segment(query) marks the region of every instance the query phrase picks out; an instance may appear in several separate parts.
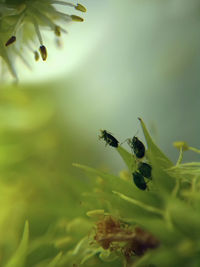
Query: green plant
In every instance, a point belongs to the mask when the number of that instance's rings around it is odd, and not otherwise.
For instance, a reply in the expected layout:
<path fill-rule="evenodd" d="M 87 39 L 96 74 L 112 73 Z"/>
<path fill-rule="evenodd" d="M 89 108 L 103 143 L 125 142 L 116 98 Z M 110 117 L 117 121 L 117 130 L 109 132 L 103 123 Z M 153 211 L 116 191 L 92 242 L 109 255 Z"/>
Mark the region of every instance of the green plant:
<path fill-rule="evenodd" d="M 127 165 L 128 171 L 121 172 L 120 177 L 115 176 L 105 172 L 77 164 L 75 166 L 81 168 L 92 177 L 94 184 L 94 190 L 84 195 L 84 206 L 86 210 L 89 209 L 88 216 L 93 218 L 94 222 L 94 227 L 93 234 L 83 240 L 79 244 L 79 249 L 75 249 L 75 256 L 81 251 L 83 257 L 76 262 L 82 264 L 96 253 L 102 261 L 107 262 L 113 262 L 113 266 L 158 266 L 200 266 L 200 245 L 199 241 L 200 227 L 199 192 L 200 188 L 200 162 L 182 163 L 183 151 L 190 149 L 200 154 L 200 151 L 190 147 L 183 142 L 175 142 L 174 144 L 180 151 L 179 158 L 175 166 L 153 141 L 143 121 L 140 119 L 141 124 L 147 144 L 146 159 L 152 167 L 152 179 L 148 184 L 148 190 L 143 191 L 137 188 L 133 183 L 131 174 L 138 168 L 137 158 L 119 145 L 116 150 Z M 90 250 L 89 256 L 88 249 Z"/>
<path fill-rule="evenodd" d="M 174 146 L 180 150 L 179 158 L 175 166 L 153 141 L 143 121 L 140 119 L 147 145 L 145 152 L 145 158 L 137 158 L 134 154 L 127 151 L 120 145 L 114 148 L 126 164 L 128 170 L 123 170 L 118 177 L 107 172 L 78 164 L 73 165 L 85 171 L 90 180 L 85 185 L 81 182 L 74 184 L 74 180 L 70 177 L 68 185 L 73 186 L 76 193 L 75 199 L 72 192 L 60 189 L 52 193 L 51 185 L 44 184 L 43 194 L 47 195 L 43 201 L 37 189 L 41 189 L 41 176 L 37 179 L 33 173 L 33 179 L 10 185 L 7 185 L 1 180 L 1 194 L 4 198 L 5 209 L 2 209 L 1 230 L 1 249 L 4 255 L 2 266 L 11 267 L 37 267 L 70 266 L 74 267 L 81 266 L 144 266 L 199 266 L 200 262 L 199 252 L 200 248 L 199 238 L 200 230 L 199 196 L 200 184 L 199 180 L 200 174 L 200 162 L 182 163 L 183 151 L 190 150 L 200 154 L 200 151 L 187 145 L 183 142 L 175 142 Z M 9 233 L 16 233 L 19 229 L 19 223 L 23 220 L 18 212 L 20 207 L 25 210 L 25 200 L 30 198 L 29 194 L 30 186 L 33 193 L 38 195 L 41 199 L 38 203 L 29 201 L 29 210 L 27 214 L 31 230 L 26 221 L 24 231 L 21 241 L 17 241 L 13 234 L 8 238 L 8 232 L 3 233 L 3 218 L 6 218 L 7 226 L 13 212 L 15 216 L 14 224 L 10 222 Z M 132 175 L 135 171 L 140 172 L 141 162 L 146 162 L 151 168 L 151 179 L 144 177 L 147 186 L 146 190 L 142 190 L 134 184 Z M 37 227 L 37 221 L 48 227 L 40 233 L 34 234 L 34 227 Z M 74 202 L 79 193 L 81 202 L 78 206 Z M 46 215 L 44 220 L 39 212 L 41 208 Z M 66 204 L 77 209 L 65 210 Z M 16 202 L 14 207 L 12 199 Z M 26 194 L 21 194 L 26 189 Z M 60 196 L 62 201 L 57 200 Z M 42 167 L 40 171 L 45 172 Z M 35 166 L 30 162 L 30 166 Z M 24 173 L 20 171 L 20 175 Z"/>

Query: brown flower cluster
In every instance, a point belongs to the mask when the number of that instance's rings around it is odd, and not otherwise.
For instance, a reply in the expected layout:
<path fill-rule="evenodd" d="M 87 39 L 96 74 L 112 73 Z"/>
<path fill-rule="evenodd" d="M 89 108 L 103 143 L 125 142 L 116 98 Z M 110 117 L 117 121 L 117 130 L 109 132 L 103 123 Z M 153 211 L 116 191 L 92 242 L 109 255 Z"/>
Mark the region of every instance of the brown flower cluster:
<path fill-rule="evenodd" d="M 131 227 L 127 224 L 121 222 L 115 218 L 111 216 L 106 216 L 96 223 L 96 230 L 94 238 L 97 243 L 105 250 L 109 249 L 111 251 L 119 251 L 123 254 L 127 261 L 130 261 L 131 257 L 135 255 L 136 256 L 143 256 L 148 249 L 156 249 L 159 245 L 159 241 L 150 233 L 144 230 L 137 226 L 136 228 Z"/>

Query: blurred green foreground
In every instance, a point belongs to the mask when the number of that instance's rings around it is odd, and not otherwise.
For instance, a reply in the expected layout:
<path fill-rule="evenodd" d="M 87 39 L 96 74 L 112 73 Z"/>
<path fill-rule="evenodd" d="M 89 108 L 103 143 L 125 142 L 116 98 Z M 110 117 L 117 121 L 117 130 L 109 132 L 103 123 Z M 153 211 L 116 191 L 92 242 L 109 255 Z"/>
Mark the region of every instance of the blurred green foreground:
<path fill-rule="evenodd" d="M 81 230 L 85 235 L 84 220 L 81 228 L 67 223 L 76 217 L 75 224 L 78 217 L 83 214 L 81 203 L 81 192 L 89 188 L 88 181 L 83 179 L 80 174 L 72 165 L 73 161 L 82 162 L 88 158 L 89 161 L 94 163 L 93 153 L 87 140 L 81 137 L 81 133 L 76 133 L 71 123 L 63 120 L 55 99 L 55 94 L 49 85 L 35 87 L 28 86 L 24 87 L 6 87 L 6 91 L 2 86 L 0 96 L 0 169 L 1 173 L 0 188 L 0 266 L 4 266 L 15 252 L 21 239 L 25 221 L 28 220 L 30 228 L 30 236 L 28 256 L 26 266 L 39 266 L 38 263 L 52 258 L 62 249 L 68 249 L 74 245 L 81 237 Z M 66 237 L 67 230 L 72 232 L 72 238 Z M 23 267 L 22 263 L 16 264 L 7 266 L 16 266 Z M 41 266 L 46 266 L 47 263 L 41 263 Z"/>
<path fill-rule="evenodd" d="M 200 173 L 199 162 L 182 163 L 183 150 L 191 150 L 199 155 L 199 150 L 180 142 L 175 144 L 180 152 L 179 158 L 175 166 L 153 141 L 142 119 L 140 122 L 147 145 L 144 159 L 140 159 L 119 145 L 116 150 L 126 165 L 126 169 L 116 176 L 102 168 L 94 169 L 81 164 L 93 166 L 100 162 L 100 158 L 95 151 L 95 146 L 82 133 L 77 131 L 71 120 L 62 117 L 62 113 L 58 104 L 56 91 L 51 89 L 57 86 L 40 84 L 36 86 L 12 87 L 2 88 L 0 96 L 0 115 L 1 119 L 0 138 L 0 169 L 1 173 L 0 186 L 0 203 L 1 207 L 0 224 L 0 266 L 11 267 L 49 267 L 76 266 L 132 267 L 139 266 L 144 267 L 155 266 L 159 267 L 194 266 L 200 266 L 200 244 L 199 239 L 200 229 L 199 194 L 200 186 L 199 177 Z M 141 160 L 148 162 L 152 167 L 152 178 L 147 184 L 147 190 L 141 190 L 133 183 L 132 174 L 136 171 Z M 79 168 L 87 173 L 87 177 L 75 167 Z"/>

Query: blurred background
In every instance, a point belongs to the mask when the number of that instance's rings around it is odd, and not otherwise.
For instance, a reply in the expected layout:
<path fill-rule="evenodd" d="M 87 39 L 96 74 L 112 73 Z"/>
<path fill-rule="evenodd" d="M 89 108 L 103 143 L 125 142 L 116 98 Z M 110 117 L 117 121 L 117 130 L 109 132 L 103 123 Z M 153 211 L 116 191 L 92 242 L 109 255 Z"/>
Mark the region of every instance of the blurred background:
<path fill-rule="evenodd" d="M 20 83 L 16 85 L 0 84 L 0 122 L 0 160 L 1 178 L 0 195 L 1 207 L 0 230 L 5 236 L 2 242 L 2 258 L 14 251 L 18 242 L 24 220 L 28 218 L 30 222 L 32 237 L 40 235 L 45 232 L 49 224 L 63 217 L 72 218 L 81 213 L 81 193 L 90 187 L 86 177 L 72 166 L 73 162 L 111 170 L 116 175 L 124 166 L 114 149 L 105 146 L 104 142 L 98 141 L 99 129 L 106 129 L 122 142 L 136 134 L 144 140 L 137 117 L 143 118 L 156 141 L 167 155 L 175 162 L 179 154 L 172 145 L 173 141 L 182 140 L 195 147 L 200 148 L 199 104 L 200 98 L 200 2 L 196 0 L 168 0 L 164 1 L 152 0 L 128 0 L 124 1 L 112 0 L 84 0 L 80 3 L 86 6 L 88 11 L 84 16 L 86 22 L 79 24 L 74 23 L 67 28 L 68 34 L 62 38 L 63 48 L 58 50 L 51 34 L 47 32 L 49 57 L 47 62 L 34 63 L 32 72 L 18 62 Z M 199 156 L 187 151 L 183 160 L 199 160 Z M 5 240 L 12 241 L 12 246 L 5 246 Z M 7 233 L 9 220 L 9 239 Z"/>
<path fill-rule="evenodd" d="M 83 25 L 74 23 L 68 27 L 68 34 L 62 38 L 63 47 L 59 52 L 54 43 L 49 41 L 49 58 L 47 63 L 40 62 L 35 65 L 33 73 L 27 69 L 21 68 L 20 79 L 27 83 L 36 83 L 54 80 L 57 85 L 48 89 L 57 95 L 57 103 L 60 107 L 64 122 L 71 121 L 75 130 L 90 140 L 91 145 L 95 147 L 100 153 L 104 153 L 104 157 L 111 156 L 109 166 L 121 168 L 118 158 L 110 149 L 105 149 L 97 139 L 99 129 L 104 128 L 112 132 L 121 142 L 135 134 L 142 135 L 137 118 L 142 117 L 149 127 L 156 140 L 166 153 L 175 161 L 177 157 L 177 151 L 172 147 L 172 142 L 176 140 L 185 140 L 192 146 L 200 147 L 199 138 L 200 129 L 198 125 L 200 92 L 199 85 L 200 52 L 199 17 L 200 3 L 196 0 L 169 0 L 161 2 L 155 0 L 147 1 L 135 1 L 129 0 L 125 2 L 108 0 L 98 1 L 87 0 L 82 2 L 88 9 Z M 187 151 L 185 159 L 190 160 L 196 160 L 197 156 Z"/>

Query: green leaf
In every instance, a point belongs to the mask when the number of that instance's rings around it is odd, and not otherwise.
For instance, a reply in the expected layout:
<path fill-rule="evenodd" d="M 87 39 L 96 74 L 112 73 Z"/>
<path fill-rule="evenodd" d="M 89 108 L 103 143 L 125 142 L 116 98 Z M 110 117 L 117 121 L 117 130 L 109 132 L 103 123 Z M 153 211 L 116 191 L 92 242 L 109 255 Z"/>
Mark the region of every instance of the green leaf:
<path fill-rule="evenodd" d="M 137 189 L 133 188 L 135 187 L 129 186 L 133 184 L 132 183 L 119 178 L 119 177 L 109 174 L 97 169 L 91 168 L 90 167 L 79 164 L 73 164 L 73 166 L 77 167 L 85 171 L 89 174 L 92 174 L 96 176 L 97 177 L 99 176 L 104 179 L 107 183 L 106 190 L 111 192 L 111 189 L 119 190 L 123 192 L 127 192 L 132 193 Z"/>
<path fill-rule="evenodd" d="M 80 240 L 80 241 L 76 246 L 73 251 L 71 255 L 73 256 L 73 258 L 70 259 L 72 260 L 79 264 L 83 264 L 88 260 L 98 253 L 102 251 L 102 248 L 93 246 L 91 245 L 92 239 L 87 236 Z M 74 258 L 74 260 L 72 259 Z"/>
<path fill-rule="evenodd" d="M 107 262 L 112 262 L 116 260 L 116 259 L 120 257 L 115 253 L 109 250 L 104 250 L 100 253 L 99 257 L 102 261 Z"/>
<path fill-rule="evenodd" d="M 103 189 L 104 192 L 112 193 L 112 191 L 116 191 L 129 196 L 129 197 L 133 197 L 136 199 L 142 199 L 143 202 L 147 204 L 152 205 L 151 204 L 159 207 L 163 205 L 162 199 L 156 194 L 152 192 L 148 192 L 146 191 L 144 192 L 140 190 L 131 182 L 123 180 L 118 177 L 101 171 L 96 169 L 90 168 L 90 167 L 78 164 L 73 164 L 73 166 L 77 167 L 85 171 L 89 174 L 93 174 L 94 175 L 99 176 L 105 180 L 105 185 Z M 99 207 L 95 207 L 99 209 L 101 208 Z"/>
<path fill-rule="evenodd" d="M 150 161 L 152 165 L 152 171 L 153 181 L 155 182 L 155 186 L 159 189 L 163 191 L 163 193 L 171 193 L 175 185 L 175 179 L 170 176 L 167 172 L 167 169 L 172 168 L 173 164 L 154 142 L 151 137 L 142 119 L 140 118 L 139 118 L 148 147 L 147 156 Z"/>
<path fill-rule="evenodd" d="M 20 243 L 18 248 L 12 257 L 6 265 L 5 267 L 22 267 L 24 266 L 27 254 L 28 245 L 29 235 L 29 225 L 27 220 L 25 223 L 23 235 Z"/>
<path fill-rule="evenodd" d="M 54 258 L 49 264 L 48 267 L 56 267 L 58 264 L 61 258 L 62 254 L 62 252 L 61 252 L 57 254 Z"/>
<path fill-rule="evenodd" d="M 199 210 L 194 209 L 189 205 L 184 202 L 177 199 L 174 199 L 169 202 L 168 210 L 171 217 L 172 222 L 177 229 L 192 240 L 199 240 L 200 232 L 200 215 L 198 211 Z"/>
<path fill-rule="evenodd" d="M 135 156 L 127 151 L 127 150 L 120 146 L 119 145 L 117 149 L 116 149 L 119 154 L 123 160 L 125 164 L 126 164 L 128 168 L 131 173 L 135 171 L 137 169 L 137 165 L 136 161 Z"/>
<path fill-rule="evenodd" d="M 157 208 L 146 204 L 141 202 L 140 200 L 139 202 L 139 200 L 128 197 L 125 195 L 115 191 L 112 192 L 117 195 L 122 199 L 128 202 L 133 204 L 134 205 L 138 206 L 143 209 L 149 212 L 155 213 L 163 216 L 164 215 L 163 211 Z"/>
<path fill-rule="evenodd" d="M 169 168 L 173 166 L 173 163 L 168 158 L 160 149 L 154 142 L 149 133 L 142 119 L 140 118 L 139 118 L 144 135 L 148 146 L 148 151 L 151 151 L 148 153 L 149 156 L 149 153 L 151 154 L 151 157 L 153 157 L 160 161 L 161 164 L 164 169 L 165 169 Z"/>
<path fill-rule="evenodd" d="M 186 179 L 190 181 L 191 183 L 191 178 L 193 178 L 195 176 L 200 176 L 200 162 L 188 162 L 190 163 L 185 163 L 174 166 L 172 168 L 168 169 L 168 172 L 175 177 L 181 179 Z"/>

